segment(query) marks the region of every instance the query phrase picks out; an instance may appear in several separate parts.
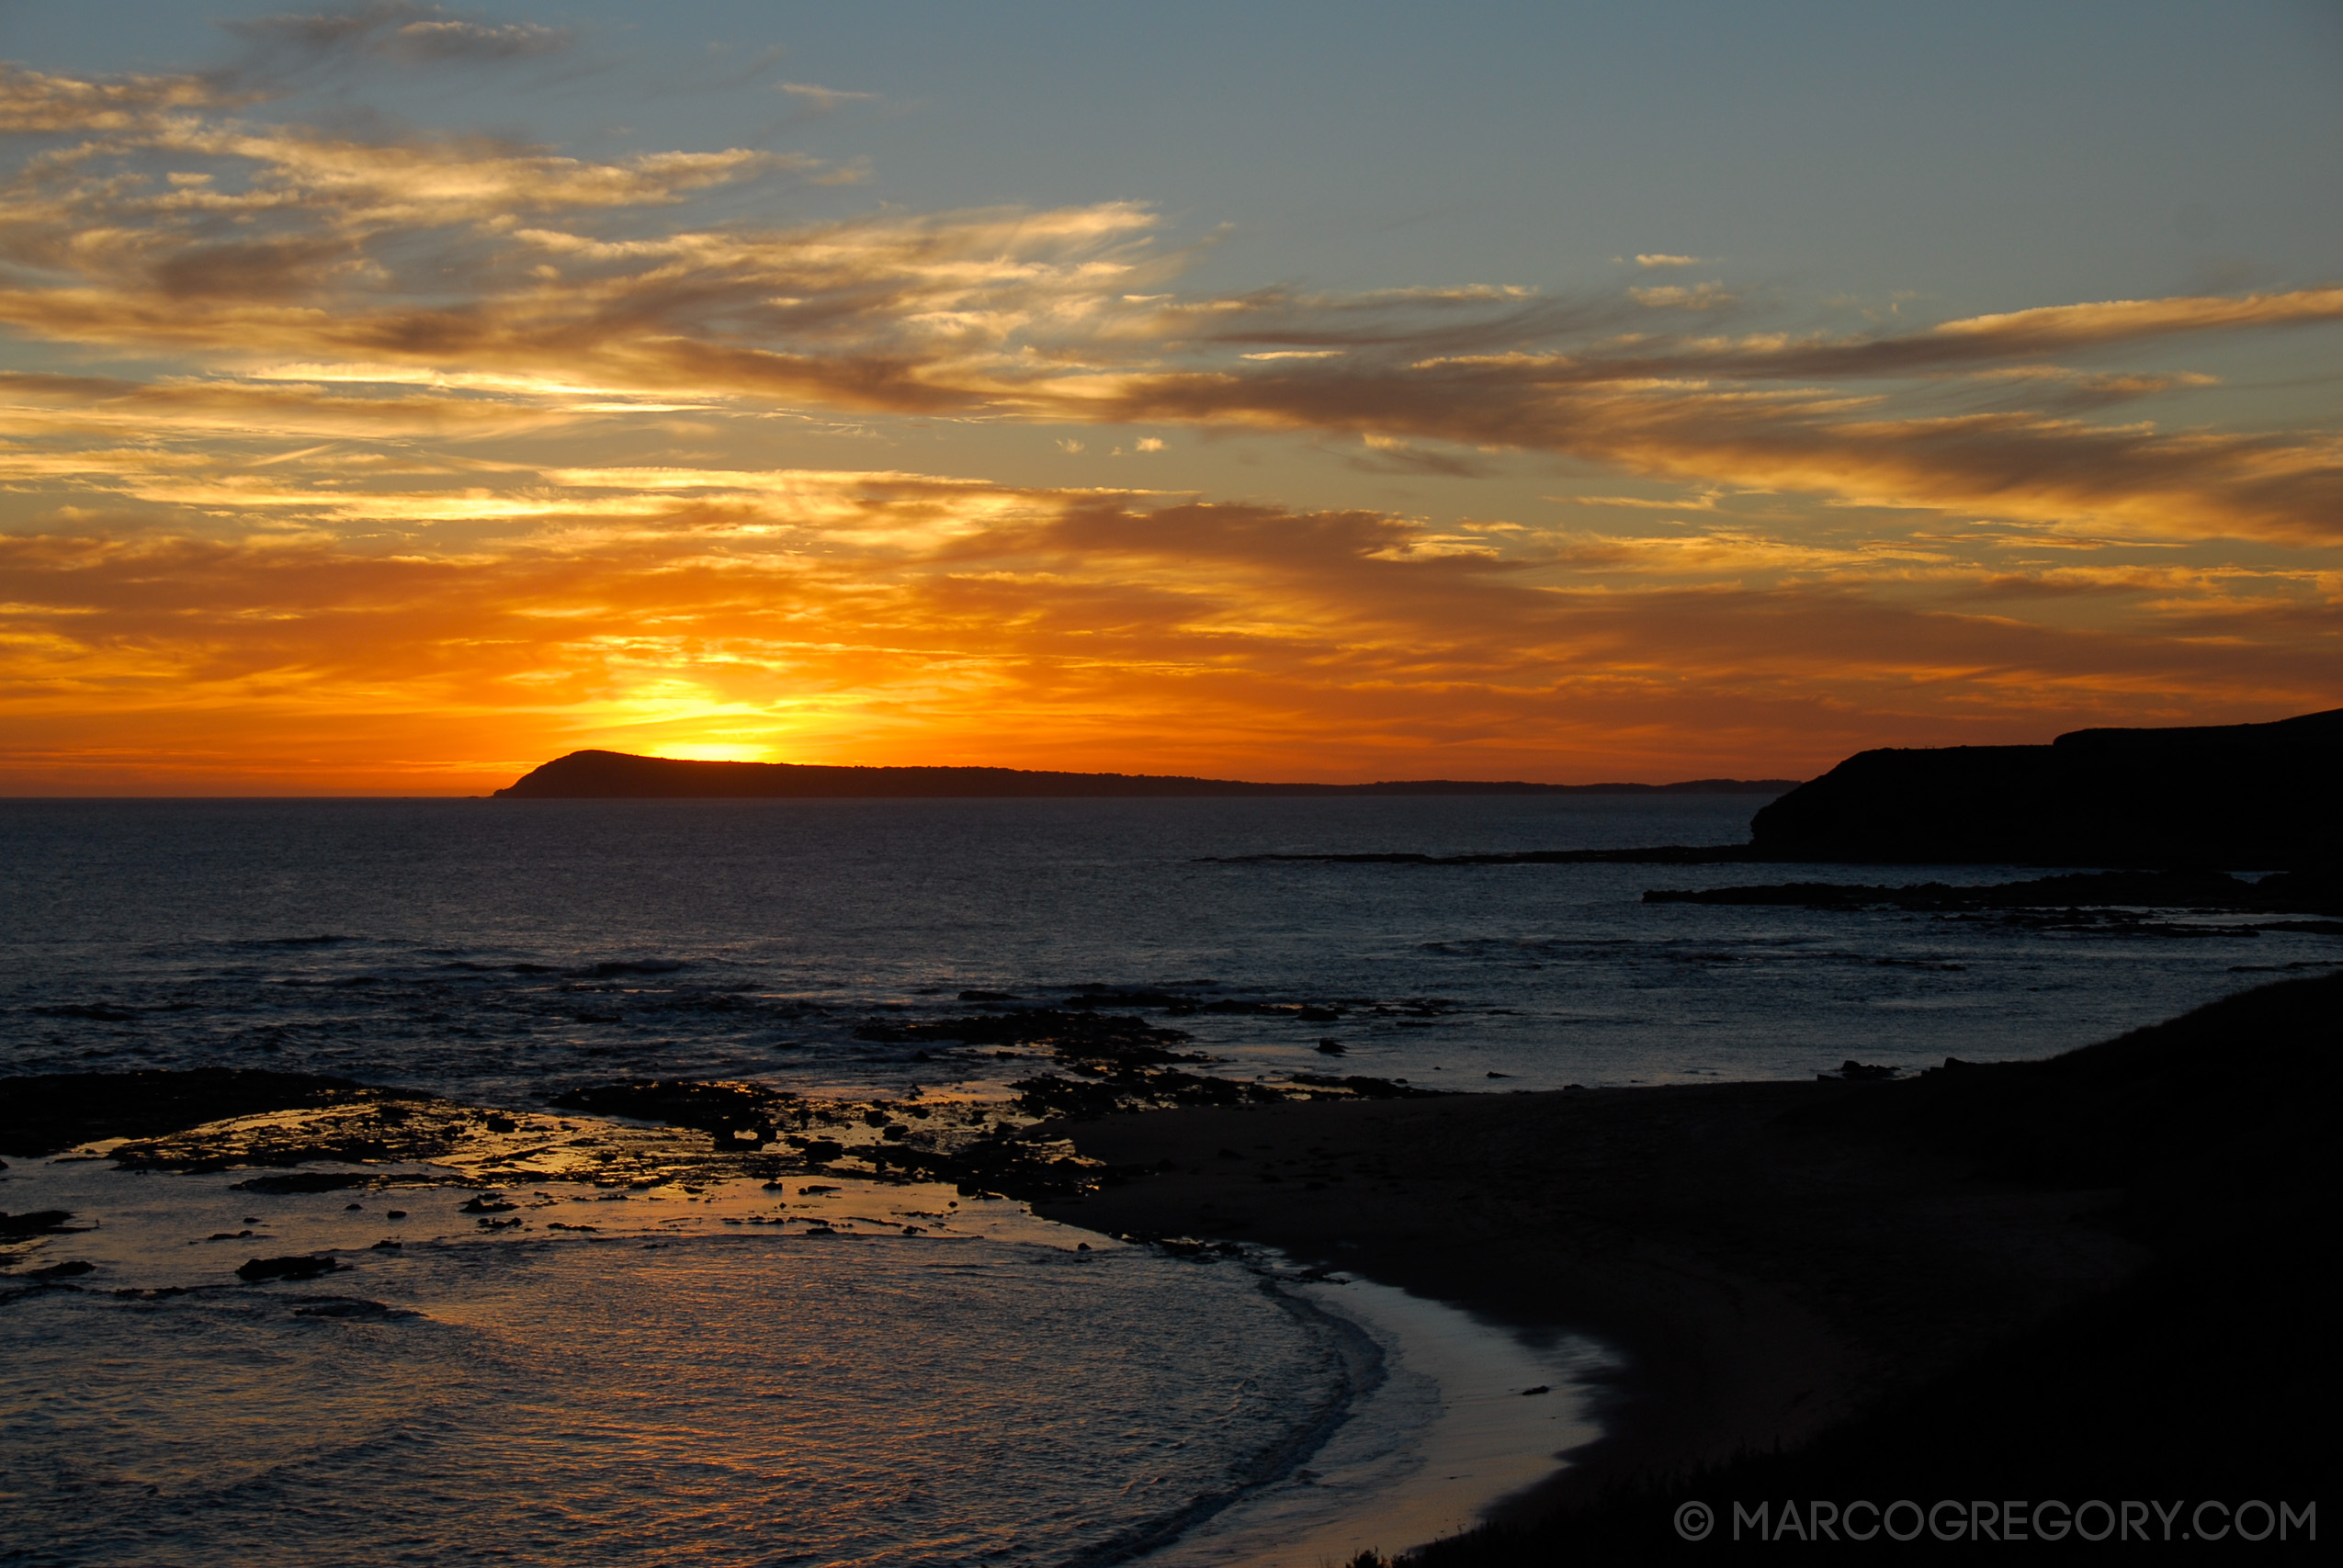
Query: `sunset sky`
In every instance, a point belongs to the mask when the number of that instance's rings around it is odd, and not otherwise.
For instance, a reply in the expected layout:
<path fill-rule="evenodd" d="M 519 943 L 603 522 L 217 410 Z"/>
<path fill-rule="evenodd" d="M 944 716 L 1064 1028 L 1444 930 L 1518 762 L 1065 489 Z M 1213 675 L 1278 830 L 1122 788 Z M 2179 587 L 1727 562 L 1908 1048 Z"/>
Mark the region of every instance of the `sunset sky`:
<path fill-rule="evenodd" d="M 478 794 L 578 747 L 775 761 L 971 763 L 1282 779 L 1805 777 L 1863 746 L 2038 741 L 2083 725 L 2241 722 L 2343 705 L 2343 8 L 2326 0 L 2033 5 L 368 5 L 298 11 L 228 3 L 0 7 L 0 794 Z"/>

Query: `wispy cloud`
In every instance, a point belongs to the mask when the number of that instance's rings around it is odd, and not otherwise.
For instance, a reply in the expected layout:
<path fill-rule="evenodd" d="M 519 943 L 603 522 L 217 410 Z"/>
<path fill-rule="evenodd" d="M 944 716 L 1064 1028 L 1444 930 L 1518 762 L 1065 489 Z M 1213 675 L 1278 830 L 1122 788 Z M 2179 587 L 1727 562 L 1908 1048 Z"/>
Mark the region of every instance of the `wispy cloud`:
<path fill-rule="evenodd" d="M 1317 773 L 1556 775 L 1556 757 L 1600 756 L 1602 773 L 1802 772 L 1876 739 L 2032 739 L 2074 723 L 2275 713 L 2331 703 L 2343 684 L 2343 447 L 2332 431 L 2168 418 L 2224 391 L 2208 373 L 2135 362 L 2208 334 L 2334 331 L 2343 287 L 2056 305 L 1885 331 L 1786 330 L 1720 280 L 1556 294 L 1501 283 L 1335 294 L 1295 286 L 1206 292 L 1153 211 L 1134 202 L 762 223 L 741 218 L 744 190 L 836 173 L 809 157 L 740 147 L 599 161 L 492 137 L 358 134 L 270 120 L 233 75 L 85 79 L 0 70 L 0 130 L 17 138 L 0 191 L 0 322 L 27 352 L 0 379 L 0 694 L 18 781 L 97 768 L 133 730 L 205 769 L 410 745 L 418 774 L 445 779 L 448 750 L 510 772 L 572 744 L 782 738 L 801 756 L 1279 773 L 1306 726 Z M 1065 457 L 1119 440 L 1118 479 L 1180 486 L 1196 432 L 1289 432 L 1333 468 L 1470 482 L 1536 464 L 1604 492 L 1477 521 L 789 465 L 767 455 L 781 421 L 855 418 L 904 429 L 1043 425 Z M 436 48 L 488 65 L 567 47 L 442 12 L 388 6 L 255 24 L 269 49 L 368 58 Z M 224 714 L 260 750 L 213 761 Z"/>
<path fill-rule="evenodd" d="M 812 84 L 784 82 L 776 85 L 776 89 L 799 100 L 817 112 L 826 112 L 847 103 L 878 101 L 880 95 L 869 92 L 843 90 Z"/>
<path fill-rule="evenodd" d="M 1882 333 L 1651 331 L 1649 314 L 1692 310 L 1729 327 L 1744 311 L 1722 283 L 1658 286 L 1570 300 L 1488 284 L 1332 297 L 1280 289 L 1217 296 L 1176 292 L 1182 259 L 1155 244 L 1155 217 L 1137 205 L 887 217 L 791 229 L 696 228 L 686 218 L 694 193 L 773 176 L 820 177 L 811 160 L 743 149 L 656 154 L 605 164 L 498 142 L 449 139 L 381 142 L 242 121 L 198 84 L 165 78 L 100 84 L 16 73 L 5 100 L 17 123 L 88 134 L 25 161 L 6 188 L 0 255 L 18 270 L 0 288 L 0 323 L 61 342 L 200 355 L 216 373 L 261 356 L 325 363 L 356 359 L 591 385 L 647 396 L 758 399 L 882 412 L 977 413 L 1061 422 L 1169 420 L 1545 450 L 1639 472 L 2024 519 L 2088 515 L 2186 535 L 2332 538 L 2338 529 L 2337 457 L 2323 439 L 2088 423 L 2088 410 L 2170 389 L 2176 378 L 2073 370 L 2027 407 L 2023 374 L 2045 360 L 2213 332 L 2301 329 L 2343 319 L 2343 288 L 2050 306 Z M 1957 416 L 1906 405 L 1878 382 L 1993 378 L 2003 406 Z M 277 19 L 298 35 L 377 37 L 458 21 L 379 7 L 336 18 Z"/>
<path fill-rule="evenodd" d="M 2343 675 L 2332 581 L 2113 562 L 2029 569 L 1964 539 L 1791 538 L 1737 517 L 1665 536 L 1438 528 L 1404 516 L 1024 488 L 909 473 L 457 463 L 333 443 L 256 467 L 246 455 L 154 445 L 85 448 L 0 468 L 0 484 L 62 501 L 40 528 L 0 536 L 0 683 L 12 720 L 0 775 L 62 777 L 97 739 L 92 714 L 133 717 L 195 777 L 326 751 L 381 786 L 385 738 L 503 725 L 474 766 L 511 771 L 580 743 L 644 747 L 716 734 L 761 736 L 798 756 L 1212 769 L 1233 773 L 1554 773 L 1554 758 L 1599 745 L 1603 767 L 1695 773 L 1726 752 L 1773 771 L 1810 772 L 1857 738 L 1976 737 L 1983 713 L 2012 739 L 2090 718 L 2305 705 Z M 2076 629 L 2011 619 L 2008 606 L 2080 592 L 2134 606 L 2117 623 Z M 241 758 L 205 760 L 203 714 L 251 739 Z M 1306 716 L 1322 740 L 1297 764 L 1286 739 Z"/>
<path fill-rule="evenodd" d="M 286 13 L 224 22 L 226 29 L 264 49 L 284 51 L 312 58 L 358 54 L 413 64 L 499 63 L 555 54 L 570 50 L 577 40 L 573 29 L 532 23 L 497 23 L 469 18 L 436 6 L 411 4 L 406 0 L 377 0 L 373 3 L 313 13 Z"/>
<path fill-rule="evenodd" d="M 1636 288 L 1629 290 L 1630 296 L 1639 303 L 1648 307 L 1691 310 L 1710 310 L 1731 304 L 1735 300 L 1720 282 L 1712 281 L 1692 286 L 1666 286 Z"/>

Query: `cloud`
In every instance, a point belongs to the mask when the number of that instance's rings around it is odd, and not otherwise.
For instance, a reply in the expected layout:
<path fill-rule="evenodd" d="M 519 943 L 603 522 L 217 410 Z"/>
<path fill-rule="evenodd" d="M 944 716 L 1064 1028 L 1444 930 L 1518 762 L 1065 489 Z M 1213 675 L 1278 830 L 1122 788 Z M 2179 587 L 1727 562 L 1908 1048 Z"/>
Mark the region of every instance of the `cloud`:
<path fill-rule="evenodd" d="M 170 111 L 230 107 L 245 100 L 211 79 L 194 75 L 133 75 L 105 81 L 86 81 L 39 72 L 10 62 L 0 62 L 0 133 L 20 134 L 130 130 L 152 125 Z"/>
<path fill-rule="evenodd" d="M 1634 258 L 1636 265 L 1647 269 L 1680 267 L 1699 265 L 1702 259 L 1694 256 L 1654 253 L 1656 254 L 1637 254 Z"/>
<path fill-rule="evenodd" d="M 1487 465 L 1457 454 L 1422 449 L 1407 441 L 1369 432 L 1361 437 L 1367 454 L 1347 457 L 1346 464 L 1356 471 L 1383 474 L 1460 478 L 1476 477 L 1488 471 Z"/>
<path fill-rule="evenodd" d="M 1802 774 L 1873 739 L 2033 739 L 2088 721 L 2313 707 L 2343 676 L 2333 581 L 2122 561 L 2024 570 L 1999 545 L 1875 537 L 1795 538 L 1736 517 L 1664 537 L 1439 528 L 1406 516 L 1016 487 L 918 473 L 664 467 L 470 465 L 331 442 L 256 467 L 246 455 L 194 447 L 11 448 L 0 486 L 71 501 L 40 527 L 0 534 L 0 788 L 104 777 L 132 739 L 177 780 L 276 778 L 474 789 L 576 745 L 775 744 L 793 757 L 1115 767 L 1273 776 L 1555 776 L 1556 768 L 1663 778 L 1737 767 Z M 2011 619 L 2008 606 L 2085 593 L 2119 607 L 2089 628 Z M 1289 737 L 1307 726 L 1312 757 L 1296 763 Z"/>
<path fill-rule="evenodd" d="M 809 84 L 784 82 L 775 85 L 775 89 L 801 100 L 816 112 L 827 112 L 847 103 L 878 101 L 880 95 L 869 92 L 843 90 Z"/>
<path fill-rule="evenodd" d="M 1721 282 L 1709 282 L 1691 287 L 1675 286 L 1636 288 L 1629 290 L 1630 297 L 1647 307 L 1693 310 L 1708 310 L 1733 303 L 1733 297 L 1726 292 Z"/>
<path fill-rule="evenodd" d="M 362 134 L 268 121 L 221 82 L 163 76 L 87 80 L 0 72 L 0 127 L 27 133 L 0 179 L 0 319 L 17 349 L 0 378 L 0 788 L 95 779 L 150 741 L 187 778 L 267 777 L 426 780 L 471 788 L 573 746 L 783 746 L 782 755 L 1280 773 L 1303 731 L 1321 776 L 1793 773 L 1881 740 L 2032 739 L 2086 723 L 2261 716 L 2334 704 L 2343 684 L 2343 451 L 2331 429 L 2259 427 L 2203 372 L 2143 362 L 2200 334 L 2333 331 L 2343 288 L 2057 305 L 1889 331 L 1781 330 L 1767 308 L 1708 284 L 1555 294 L 1502 283 L 1335 294 L 1296 286 L 1205 291 L 1152 210 L 1133 202 L 779 222 L 742 219 L 753 182 L 830 177 L 827 164 L 749 148 L 594 160 L 492 137 Z M 848 417 L 902 453 L 1018 423 L 1079 453 L 1100 426 L 1281 433 L 1375 474 L 1459 479 L 1548 469 L 1602 491 L 1533 515 L 1452 520 L 1175 493 L 1195 444 L 1159 434 L 1130 442 L 1165 493 L 1024 487 L 889 467 L 775 466 L 776 444 Z M 278 46 L 371 57 L 444 13 L 383 7 L 287 21 Z M 459 31 L 424 36 L 489 59 L 495 40 Z"/>
<path fill-rule="evenodd" d="M 2090 423 L 2090 412 L 2204 385 L 2204 377 L 2045 363 L 2210 332 L 2307 330 L 2343 319 L 2343 288 L 2044 306 L 1880 334 L 1747 331 L 1747 306 L 1712 282 L 1565 299 L 1500 284 L 1326 295 L 1285 288 L 1221 295 L 1178 292 L 1184 256 L 1157 245 L 1155 216 L 1128 202 L 1042 211 L 972 211 L 779 228 L 695 224 L 696 194 L 775 175 L 821 176 L 812 162 L 746 149 L 657 154 L 605 164 L 496 141 L 447 138 L 379 141 L 240 121 L 180 78 L 89 83 L 18 73 L 5 101 L 28 124 L 106 123 L 90 140 L 19 164 L 0 217 L 0 321 L 25 334 L 90 347 L 195 356 L 216 378 L 265 359 L 403 366 L 456 385 L 465 377 L 606 389 L 611 406 L 749 403 L 1061 423 L 1185 423 L 1380 439 L 1360 462 L 1455 474 L 1472 467 L 1420 444 L 1545 451 L 1627 472 L 1732 486 L 1801 490 L 1837 502 L 2161 530 L 2175 536 L 2327 540 L 2338 534 L 2337 454 L 2321 437 Z M 459 19 L 382 8 L 283 22 L 291 37 L 373 37 Z M 1998 399 L 1990 410 L 1949 414 L 1908 387 L 1966 380 Z M 1699 310 L 1726 331 L 1652 331 L 1652 310 Z"/>
<path fill-rule="evenodd" d="M 381 0 L 333 11 L 308 14 L 288 13 L 224 22 L 226 29 L 264 49 L 284 51 L 315 59 L 335 56 L 370 56 L 412 64 L 492 63 L 546 56 L 568 51 L 577 41 L 573 29 L 532 23 L 492 23 L 467 18 L 438 6 L 412 4 L 404 0 Z"/>

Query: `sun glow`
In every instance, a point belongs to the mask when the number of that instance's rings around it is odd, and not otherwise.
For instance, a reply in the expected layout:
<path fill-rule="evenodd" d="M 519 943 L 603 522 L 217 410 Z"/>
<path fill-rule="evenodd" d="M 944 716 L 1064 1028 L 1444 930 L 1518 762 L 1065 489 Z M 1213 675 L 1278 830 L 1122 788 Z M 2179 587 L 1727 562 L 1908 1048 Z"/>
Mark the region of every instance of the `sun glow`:
<path fill-rule="evenodd" d="M 1671 286 L 1188 287 L 1200 254 L 1141 201 L 786 219 L 773 183 L 838 176 L 817 159 L 732 149 L 592 160 L 502 139 L 368 133 L 359 119 L 237 96 L 204 74 L 89 81 L 0 66 L 0 328 L 12 353 L 0 377 L 0 793 L 479 789 L 585 746 L 705 760 L 961 763 L 1272 778 L 1511 777 L 1564 781 L 1811 773 L 1861 745 L 2038 740 L 2088 725 L 2276 717 L 2337 700 L 2343 473 L 2331 431 L 2264 402 L 2213 412 L 2234 378 L 2159 361 L 2191 344 L 2341 331 L 2343 291 L 2331 284 L 1974 311 L 1930 326 L 1905 309 L 1784 325 L 1747 279 Z M 1623 244 L 1639 270 L 1731 263 Z"/>
<path fill-rule="evenodd" d="M 734 761 L 768 761 L 775 760 L 769 754 L 772 748 L 761 743 L 699 742 L 683 743 L 662 742 L 646 754 L 678 760 Z"/>

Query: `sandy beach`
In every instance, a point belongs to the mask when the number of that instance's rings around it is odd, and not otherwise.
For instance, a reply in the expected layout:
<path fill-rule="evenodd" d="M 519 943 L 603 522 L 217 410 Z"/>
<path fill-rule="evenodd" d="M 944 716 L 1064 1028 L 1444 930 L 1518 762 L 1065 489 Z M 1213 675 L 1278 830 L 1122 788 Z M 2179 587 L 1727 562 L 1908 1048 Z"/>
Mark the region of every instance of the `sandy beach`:
<path fill-rule="evenodd" d="M 1625 1354 L 1598 1411 L 1604 1434 L 1494 1516 L 1516 1527 L 1813 1440 L 1964 1375 L 2050 1325 L 2071 1325 L 2166 1257 L 2193 1248 L 2250 1281 L 2246 1236 L 2284 1233 L 2292 1165 L 2310 1157 L 2280 1133 L 2304 1113 L 2288 1107 L 2334 1048 L 2342 978 L 2276 985 L 2047 1063 L 1950 1066 L 1913 1080 L 1735 1084 L 1192 1109 L 1104 1118 L 1066 1129 L 1086 1156 L 1154 1173 L 1039 1213 L 1122 1235 L 1251 1239 L 1526 1330 L 1590 1332 Z M 2261 1327 L 2198 1321 L 2194 1333 L 2269 1338 L 2259 1355 L 2281 1368 L 2294 1353 L 2282 1308 L 2239 1290 Z M 2176 1427 L 2211 1414 L 2177 1393 L 2165 1419 Z M 2241 1409 L 2273 1396 L 2259 1387 L 2233 1395 Z M 2266 1450 L 2279 1436 L 2260 1431 L 2237 1441 Z"/>
<path fill-rule="evenodd" d="M 2105 1190 L 2013 1194 L 1930 1152 L 1801 1127 L 1799 1113 L 1875 1094 L 1885 1085 L 1728 1085 L 1172 1111 L 1106 1119 L 1071 1130 L 1082 1153 L 1119 1165 L 1172 1165 L 1154 1177 L 1078 1201 L 1037 1206 L 1047 1216 L 1121 1234 L 1252 1239 L 1524 1329 L 1576 1328 L 1595 1333 L 1630 1356 L 1602 1413 L 1607 1434 L 1543 1488 L 1534 1504 L 1567 1502 L 1645 1472 L 1690 1469 L 1751 1449 L 1799 1443 L 1877 1394 L 1950 1366 L 2001 1336 L 2122 1279 L 2146 1256 L 2137 1246 L 2077 1221 L 2110 1201 Z"/>

